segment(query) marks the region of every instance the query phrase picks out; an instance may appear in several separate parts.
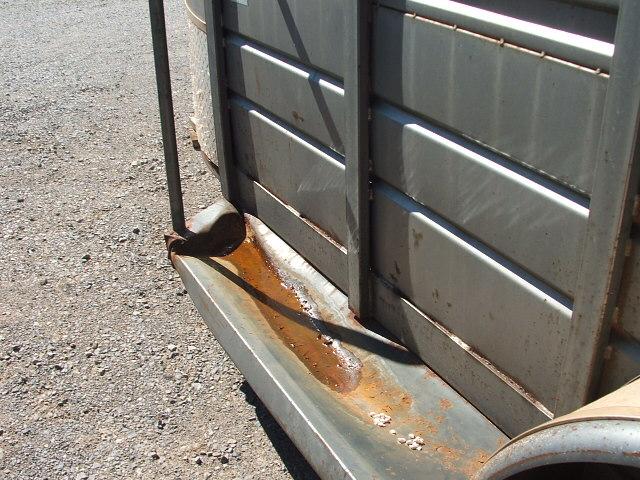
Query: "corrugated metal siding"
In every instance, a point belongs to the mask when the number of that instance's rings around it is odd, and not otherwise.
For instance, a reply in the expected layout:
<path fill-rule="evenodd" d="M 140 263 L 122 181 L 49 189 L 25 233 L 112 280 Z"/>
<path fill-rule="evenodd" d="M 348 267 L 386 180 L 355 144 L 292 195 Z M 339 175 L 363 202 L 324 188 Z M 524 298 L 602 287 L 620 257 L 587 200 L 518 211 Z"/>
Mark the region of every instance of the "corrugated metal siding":
<path fill-rule="evenodd" d="M 491 147 L 515 161 L 524 164 L 587 194 L 591 191 L 595 161 L 595 153 L 600 131 L 607 80 L 606 76 L 551 59 L 492 39 L 454 29 L 449 26 L 381 7 L 376 13 L 374 33 L 373 90 L 381 97 Z"/>

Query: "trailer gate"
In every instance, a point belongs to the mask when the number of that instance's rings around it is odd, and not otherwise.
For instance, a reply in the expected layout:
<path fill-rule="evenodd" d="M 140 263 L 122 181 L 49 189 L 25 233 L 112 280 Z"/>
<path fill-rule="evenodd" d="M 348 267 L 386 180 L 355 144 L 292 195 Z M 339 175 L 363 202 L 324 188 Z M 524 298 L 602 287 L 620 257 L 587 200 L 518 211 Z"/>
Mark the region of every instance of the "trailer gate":
<path fill-rule="evenodd" d="M 347 296 L 350 309 L 363 321 L 373 317 L 509 437 L 572 410 L 616 388 L 640 372 L 640 251 L 637 246 L 634 207 L 638 191 L 637 133 L 640 102 L 640 2 L 625 0 L 448 1 L 440 0 L 272 0 L 187 1 L 197 41 L 207 41 L 217 161 L 224 196 L 247 213 L 255 215 Z"/>

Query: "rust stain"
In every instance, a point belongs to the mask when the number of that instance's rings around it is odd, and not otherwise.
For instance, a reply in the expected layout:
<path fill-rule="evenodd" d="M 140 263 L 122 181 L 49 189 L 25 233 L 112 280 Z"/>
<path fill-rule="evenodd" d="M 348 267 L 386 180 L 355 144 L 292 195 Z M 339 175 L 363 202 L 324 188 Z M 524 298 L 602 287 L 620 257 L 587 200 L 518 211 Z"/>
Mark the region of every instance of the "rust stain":
<path fill-rule="evenodd" d="M 235 251 L 225 257 L 237 270 L 239 276 L 252 287 L 260 293 L 259 298 L 254 297 L 255 304 L 276 334 L 318 380 L 333 390 L 342 393 L 350 392 L 358 385 L 360 378 L 360 369 L 356 368 L 329 343 L 313 325 L 310 318 L 293 289 L 285 284 L 277 274 L 263 252 L 256 244 L 254 240 L 248 237 Z"/>
<path fill-rule="evenodd" d="M 333 390 L 345 395 L 348 406 L 367 423 L 371 423 L 369 411 L 383 412 L 393 417 L 399 413 L 408 411 L 412 405 L 413 400 L 406 390 L 399 388 L 395 382 L 366 361 L 355 368 L 353 362 L 341 355 L 330 340 L 317 329 L 313 322 L 311 309 L 282 278 L 253 236 L 249 229 L 247 238 L 242 245 L 223 259 L 234 266 L 238 276 L 255 290 L 254 301 L 261 314 L 274 332 L 284 343 L 302 362 L 313 376 Z"/>
<path fill-rule="evenodd" d="M 412 229 L 412 234 L 413 238 L 414 248 L 418 248 L 423 238 L 423 234 L 418 232 L 414 229 Z"/>
<path fill-rule="evenodd" d="M 491 454 L 482 451 L 478 451 L 472 458 L 465 462 L 460 471 L 470 478 L 477 473 L 480 468 L 488 461 L 491 456 Z"/>
<path fill-rule="evenodd" d="M 304 120 L 303 116 L 296 111 L 294 111 L 296 110 L 292 111 L 292 115 L 294 119 L 298 122 L 304 122 Z"/>
<path fill-rule="evenodd" d="M 372 424 L 368 412 L 384 413 L 392 417 L 391 428 L 414 433 L 423 437 L 425 442 L 425 450 L 435 453 L 447 470 L 460 472 L 470 477 L 482 466 L 490 456 L 489 452 L 477 451 L 472 458 L 467 452 L 443 443 L 438 437 L 440 425 L 445 421 L 445 412 L 453 407 L 452 401 L 444 398 L 439 401 L 439 408 L 425 416 L 417 416 L 410 413 L 414 399 L 384 372 L 365 360 L 355 368 L 353 362 L 348 362 L 314 324 L 314 315 L 318 315 L 280 274 L 250 233 L 242 245 L 224 259 L 236 268 L 238 276 L 254 289 L 253 300 L 264 318 L 275 334 L 300 360 L 315 378 L 334 391 L 340 393 L 345 401 L 344 405 L 351 410 L 367 424 Z M 425 379 L 443 381 L 433 371 L 427 370 Z M 393 443 L 389 448 L 406 448 L 395 444 L 395 437 L 388 436 Z"/>
<path fill-rule="evenodd" d="M 374 411 L 377 413 L 385 413 L 393 418 L 401 411 L 406 411 L 411 407 L 413 400 L 411 396 L 404 390 L 400 388 L 393 382 L 385 379 L 377 369 L 365 364 L 363 367 L 360 382 L 357 388 L 347 396 L 356 404 L 363 404 L 367 406 L 358 410 L 369 424 L 371 421 L 368 417 L 368 411 Z M 397 421 L 395 419 L 392 424 L 397 425 Z"/>

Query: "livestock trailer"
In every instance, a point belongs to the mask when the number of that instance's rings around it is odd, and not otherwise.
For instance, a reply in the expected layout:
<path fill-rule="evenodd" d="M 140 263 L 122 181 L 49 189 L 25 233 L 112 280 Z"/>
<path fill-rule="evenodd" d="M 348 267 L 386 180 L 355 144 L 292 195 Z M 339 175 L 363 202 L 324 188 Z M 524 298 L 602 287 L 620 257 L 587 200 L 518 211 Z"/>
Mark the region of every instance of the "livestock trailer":
<path fill-rule="evenodd" d="M 173 231 L 166 237 L 170 258 L 201 315 L 258 395 L 320 476 L 329 479 L 401 479 L 640 478 L 640 380 L 633 381 L 640 373 L 640 224 L 638 136 L 640 105 L 640 0 L 187 0 L 194 101 L 193 127 L 204 158 L 218 177 L 224 198 L 185 223 L 178 165 L 162 0 L 149 0 Z"/>

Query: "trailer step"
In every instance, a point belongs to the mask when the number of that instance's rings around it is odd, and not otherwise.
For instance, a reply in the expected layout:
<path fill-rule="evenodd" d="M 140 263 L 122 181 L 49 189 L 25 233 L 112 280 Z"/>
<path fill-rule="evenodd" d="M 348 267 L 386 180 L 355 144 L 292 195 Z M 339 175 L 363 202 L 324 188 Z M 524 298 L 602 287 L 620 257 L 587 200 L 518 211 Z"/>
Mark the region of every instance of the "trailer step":
<path fill-rule="evenodd" d="M 197 308 L 220 343 L 273 415 L 320 476 L 327 479 L 427 479 L 469 479 L 490 455 L 509 438 L 417 358 L 396 342 L 375 322 L 365 325 L 358 322 L 348 310 L 346 297 L 301 257 L 263 224 L 247 216 L 250 235 L 232 255 L 222 258 L 173 255 L 173 262 Z M 401 436 L 411 442 L 410 434 L 421 437 L 423 445 L 414 444 L 415 451 L 398 441 Z"/>

